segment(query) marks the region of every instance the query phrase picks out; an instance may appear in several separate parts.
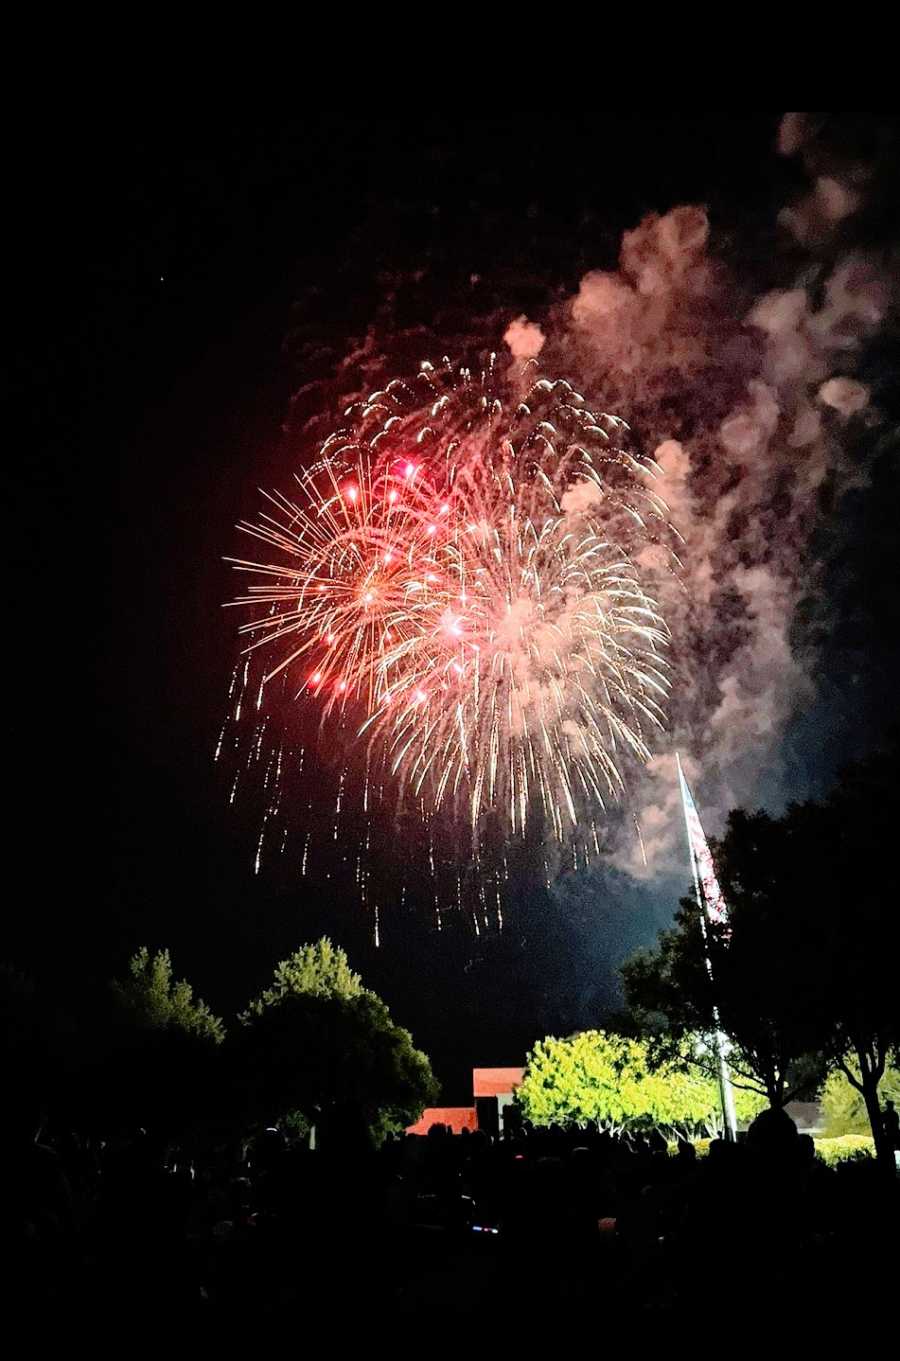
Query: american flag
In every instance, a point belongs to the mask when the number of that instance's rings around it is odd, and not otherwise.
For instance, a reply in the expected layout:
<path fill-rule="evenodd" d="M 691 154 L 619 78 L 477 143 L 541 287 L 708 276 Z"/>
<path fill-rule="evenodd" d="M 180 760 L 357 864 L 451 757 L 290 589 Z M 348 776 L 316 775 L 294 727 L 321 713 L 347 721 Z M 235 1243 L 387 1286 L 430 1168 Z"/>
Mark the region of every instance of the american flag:
<path fill-rule="evenodd" d="M 676 758 L 690 850 L 702 899 L 701 907 L 705 908 L 709 920 L 717 924 L 725 924 L 728 918 L 727 907 L 716 876 L 713 860 L 692 795 L 684 775 L 679 757 L 676 753 Z"/>

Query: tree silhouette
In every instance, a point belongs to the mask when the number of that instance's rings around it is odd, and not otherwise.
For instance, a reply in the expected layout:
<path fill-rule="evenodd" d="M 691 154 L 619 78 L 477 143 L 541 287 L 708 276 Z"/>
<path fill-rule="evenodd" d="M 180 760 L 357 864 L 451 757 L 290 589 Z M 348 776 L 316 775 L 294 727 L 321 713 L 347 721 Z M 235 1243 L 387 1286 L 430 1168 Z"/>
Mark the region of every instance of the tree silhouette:
<path fill-rule="evenodd" d="M 240 1016 L 241 1029 L 235 1040 L 239 1051 L 238 1067 L 248 1112 L 260 1119 L 276 1119 L 298 1111 L 311 1123 L 319 1123 L 335 1108 L 356 1108 L 376 1135 L 414 1122 L 438 1091 L 427 1057 L 415 1047 L 408 1031 L 395 1024 L 386 1005 L 376 994 L 364 988 L 358 975 L 351 970 L 345 953 L 326 938 L 303 947 L 276 967 L 273 985 L 256 998 Z"/>
<path fill-rule="evenodd" d="M 683 899 L 672 930 L 661 932 L 657 949 L 640 954 L 623 966 L 623 974 L 633 1021 L 650 1029 L 657 1059 L 671 1059 L 688 1033 L 715 1029 L 714 1011 L 733 1046 L 728 1058 L 737 1082 L 764 1091 L 773 1107 L 817 1086 L 825 1068 L 838 1069 L 862 1098 L 881 1162 L 894 1165 L 880 1125 L 879 1084 L 900 1043 L 900 1011 L 896 999 L 896 961 L 900 954 L 900 919 L 888 898 L 887 881 L 890 849 L 899 824 L 895 750 L 849 767 L 826 802 L 791 806 L 781 818 L 735 810 L 714 855 L 729 914 L 727 924 L 708 924 L 704 941 L 698 907 L 692 899 Z"/>

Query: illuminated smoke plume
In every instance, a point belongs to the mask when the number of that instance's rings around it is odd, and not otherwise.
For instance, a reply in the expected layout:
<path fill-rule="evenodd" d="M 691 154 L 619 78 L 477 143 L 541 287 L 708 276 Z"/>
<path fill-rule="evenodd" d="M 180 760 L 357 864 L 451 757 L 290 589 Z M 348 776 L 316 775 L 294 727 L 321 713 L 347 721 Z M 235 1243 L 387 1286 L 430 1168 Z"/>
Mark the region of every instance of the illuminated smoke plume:
<path fill-rule="evenodd" d="M 686 543 L 684 591 L 673 586 L 662 602 L 674 637 L 673 750 L 680 747 L 690 779 L 701 780 L 708 811 L 721 816 L 734 804 L 763 799 L 777 803 L 784 795 L 779 748 L 787 723 L 815 697 L 814 655 L 797 650 L 791 631 L 798 604 L 816 572 L 807 547 L 818 516 L 818 495 L 827 481 L 835 496 L 861 476 L 841 451 L 847 423 L 875 418 L 867 386 L 854 375 L 863 344 L 883 322 L 890 302 L 883 266 L 864 252 L 829 248 L 830 239 L 864 201 L 866 173 L 857 163 L 826 164 L 814 148 L 815 120 L 789 114 L 781 126 L 780 151 L 803 155 L 814 177 L 813 189 L 780 214 L 780 226 L 805 248 L 818 247 L 799 267 L 800 282 L 754 295 L 728 269 L 711 244 L 711 225 L 703 207 L 683 206 L 649 217 L 623 236 L 618 268 L 585 274 L 575 295 L 541 321 L 544 361 L 565 365 L 639 429 L 666 475 L 659 488 Z M 644 848 L 623 837 L 617 861 L 639 877 L 667 872 L 682 863 L 674 755 L 653 759 L 637 799 Z M 531 333 L 522 317 L 509 330 L 512 349 Z"/>

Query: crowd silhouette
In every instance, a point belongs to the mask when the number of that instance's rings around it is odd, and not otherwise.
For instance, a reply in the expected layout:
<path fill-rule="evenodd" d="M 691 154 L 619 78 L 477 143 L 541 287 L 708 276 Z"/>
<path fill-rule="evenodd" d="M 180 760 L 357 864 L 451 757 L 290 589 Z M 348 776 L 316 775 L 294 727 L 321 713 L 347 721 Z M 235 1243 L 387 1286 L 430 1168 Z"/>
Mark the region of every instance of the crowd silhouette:
<path fill-rule="evenodd" d="M 687 1141 L 672 1149 L 658 1133 L 621 1138 L 597 1132 L 511 1128 L 501 1137 L 433 1126 L 426 1136 L 398 1135 L 375 1149 L 360 1111 L 338 1108 L 316 1126 L 314 1148 L 272 1127 L 243 1140 L 212 1133 L 175 1145 L 144 1130 L 118 1131 L 102 1139 L 44 1127 L 40 1104 L 19 1103 L 4 1126 L 11 1298 L 30 1309 L 60 1306 L 70 1319 L 152 1308 L 157 1317 L 278 1318 L 301 1306 L 325 1304 L 372 1320 L 527 1317 L 538 1291 L 543 1308 L 582 1310 L 614 1301 L 618 1317 L 724 1315 L 790 1298 L 800 1312 L 830 1289 L 877 1291 L 894 1273 L 899 1183 L 869 1158 L 828 1169 L 785 1112 L 766 1110 L 735 1145 L 713 1139 L 704 1157 Z"/>

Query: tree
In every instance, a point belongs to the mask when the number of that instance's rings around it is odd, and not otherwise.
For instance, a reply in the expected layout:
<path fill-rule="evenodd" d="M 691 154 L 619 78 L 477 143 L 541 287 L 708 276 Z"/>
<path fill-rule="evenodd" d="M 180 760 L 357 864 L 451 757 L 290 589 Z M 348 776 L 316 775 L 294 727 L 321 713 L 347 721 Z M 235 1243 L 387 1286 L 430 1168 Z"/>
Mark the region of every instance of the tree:
<path fill-rule="evenodd" d="M 711 926 L 704 937 L 695 898 L 682 899 L 673 928 L 660 933 L 657 949 L 640 952 L 621 967 L 632 1028 L 648 1037 L 651 1062 L 698 1067 L 711 1079 L 717 1079 L 718 1061 L 712 1044 L 687 1043 L 689 1036 L 711 1036 L 720 1027 L 729 1039 L 728 1062 L 734 1089 L 763 1095 L 773 1107 L 781 1107 L 794 1096 L 815 1086 L 822 1073 L 822 1061 L 815 1052 L 816 1028 L 804 1006 L 803 988 L 791 989 L 783 986 L 792 950 L 786 947 L 777 965 L 770 958 L 778 947 L 778 934 L 768 935 L 762 919 L 752 920 L 750 910 L 731 917 L 730 932 Z"/>
<path fill-rule="evenodd" d="M 170 954 L 165 948 L 152 954 L 144 946 L 131 957 L 126 977 L 111 982 L 106 1004 L 93 1019 L 92 1034 L 85 1037 L 88 1059 L 83 1072 L 81 1098 L 85 1103 L 84 1118 L 89 1122 L 98 1121 L 103 1128 L 140 1126 L 165 1138 L 179 1137 L 216 1112 L 224 1089 L 222 1055 L 225 1026 L 201 999 L 195 999 L 190 983 L 174 979 Z"/>
<path fill-rule="evenodd" d="M 889 852 L 899 819 L 896 751 L 887 751 L 847 770 L 826 802 L 791 806 L 779 820 L 759 813 L 732 812 L 724 839 L 715 848 L 717 869 L 729 911 L 728 925 L 709 925 L 706 938 L 711 969 L 706 969 L 698 908 L 684 899 L 673 930 L 661 934 L 658 948 L 629 962 L 623 971 L 628 999 L 637 1022 L 654 1026 L 656 1055 L 666 1059 L 690 1030 L 712 1031 L 714 1006 L 733 1047 L 728 1059 L 737 1082 L 764 1091 L 774 1106 L 819 1083 L 823 1067 L 838 1068 L 863 1099 L 880 1161 L 890 1170 L 894 1163 L 880 1124 L 879 1084 L 900 1043 L 900 1009 L 896 1002 L 896 961 L 900 954 L 900 916 L 887 899 L 886 880 Z"/>
<path fill-rule="evenodd" d="M 221 1019 L 214 1015 L 201 999 L 194 1000 L 192 986 L 183 979 L 173 983 L 171 958 L 168 949 L 159 950 L 152 956 L 144 945 L 129 960 L 129 976 L 124 980 L 114 980 L 111 986 L 114 996 L 123 1010 L 137 1026 L 152 1030 L 173 1028 L 195 1037 L 220 1045 L 225 1037 L 225 1028 Z"/>
<path fill-rule="evenodd" d="M 836 1067 L 829 1074 L 819 1096 L 824 1120 L 824 1132 L 827 1137 L 838 1137 L 848 1134 L 870 1134 L 871 1130 L 869 1117 L 858 1082 L 853 1084 L 842 1069 Z M 879 1096 L 882 1101 L 889 1099 L 900 1108 L 900 1067 L 887 1066 L 879 1086 Z"/>
<path fill-rule="evenodd" d="M 327 936 L 315 942 L 303 945 L 291 956 L 277 965 L 274 973 L 273 984 L 252 1001 L 238 1019 L 245 1021 L 252 1016 L 261 1016 L 266 1008 L 279 1002 L 289 995 L 298 995 L 346 999 L 360 996 L 364 991 L 360 976 L 351 969 L 346 953 L 341 947 L 335 947 Z"/>
<path fill-rule="evenodd" d="M 831 1061 L 863 1099 L 880 1164 L 892 1175 L 895 1162 L 881 1123 L 879 1087 L 890 1064 L 900 1062 L 900 1007 L 897 1002 L 897 961 L 900 956 L 900 921 L 887 880 L 892 848 L 896 838 L 900 807 L 897 777 L 897 744 L 894 738 L 892 747 L 846 769 L 824 808 L 808 810 L 817 827 L 821 850 L 816 886 L 815 931 L 820 953 L 827 956 L 825 1001 L 820 1013 L 824 1047 Z"/>
<path fill-rule="evenodd" d="M 692 1030 L 711 1034 L 716 1028 L 716 1016 L 730 1043 L 728 1058 L 734 1086 L 764 1093 L 772 1107 L 781 1107 L 795 1096 L 815 1089 L 823 1075 L 822 977 L 828 966 L 818 947 L 818 935 L 810 920 L 813 899 L 811 879 L 820 849 L 820 835 L 808 807 L 792 807 L 782 819 L 735 809 L 729 816 L 725 837 L 713 847 L 716 868 L 728 910 L 728 923 L 702 922 L 695 898 L 682 899 L 673 930 L 661 933 L 658 948 L 630 960 L 622 969 L 629 1006 L 656 1029 L 658 1051 L 664 1056 Z M 710 1052 L 701 1058 L 711 1070 L 715 1056 Z"/>
<path fill-rule="evenodd" d="M 517 1099 L 526 1118 L 536 1125 L 593 1125 L 611 1132 L 658 1128 L 684 1133 L 717 1125 L 718 1091 L 715 1082 L 682 1063 L 651 1063 L 647 1045 L 638 1039 L 590 1029 L 564 1039 L 549 1037 L 537 1043 L 529 1055 Z M 746 1099 L 740 1115 L 755 1114 L 753 1099 Z"/>
<path fill-rule="evenodd" d="M 249 1108 L 258 1118 L 277 1119 L 297 1111 L 312 1124 L 330 1111 L 351 1106 L 362 1112 L 370 1129 L 377 1135 L 413 1123 L 438 1091 L 427 1057 L 415 1047 L 409 1032 L 394 1023 L 383 1000 L 362 986 L 360 978 L 351 970 L 344 952 L 326 939 L 303 947 L 276 968 L 273 983 L 241 1015 L 241 1068 Z"/>

